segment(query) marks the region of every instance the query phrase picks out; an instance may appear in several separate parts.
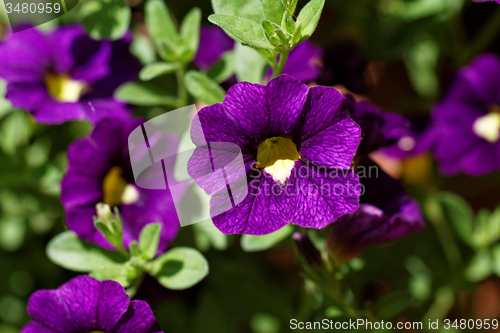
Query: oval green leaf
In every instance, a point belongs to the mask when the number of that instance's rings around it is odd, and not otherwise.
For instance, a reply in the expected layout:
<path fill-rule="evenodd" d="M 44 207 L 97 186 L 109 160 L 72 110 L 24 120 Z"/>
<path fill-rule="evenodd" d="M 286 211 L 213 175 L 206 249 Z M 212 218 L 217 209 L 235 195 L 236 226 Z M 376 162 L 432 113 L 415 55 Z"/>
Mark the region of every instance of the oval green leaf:
<path fill-rule="evenodd" d="M 190 288 L 207 276 L 209 268 L 208 263 L 202 254 L 198 251 L 194 249 L 186 247 L 178 247 L 171 250 L 154 260 L 150 271 L 151 275 L 157 278 L 160 284 L 169 289 L 178 290 Z"/>

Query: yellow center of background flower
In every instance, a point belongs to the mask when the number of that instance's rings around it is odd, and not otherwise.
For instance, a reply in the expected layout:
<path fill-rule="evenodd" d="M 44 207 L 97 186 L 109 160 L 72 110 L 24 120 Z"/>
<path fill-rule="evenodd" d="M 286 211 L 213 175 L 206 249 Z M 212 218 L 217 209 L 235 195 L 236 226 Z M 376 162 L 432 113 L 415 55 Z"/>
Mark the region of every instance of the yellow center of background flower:
<path fill-rule="evenodd" d="M 496 143 L 500 137 L 500 106 L 494 105 L 490 108 L 490 112 L 484 116 L 480 117 L 474 122 L 473 126 L 473 130 L 475 134 L 484 139 L 492 143 Z"/>
<path fill-rule="evenodd" d="M 119 167 L 112 167 L 105 177 L 103 181 L 103 202 L 111 207 L 120 205 L 121 204 L 130 204 L 136 202 L 139 198 L 139 193 L 134 185 L 128 184 L 122 177 L 122 169 Z"/>
<path fill-rule="evenodd" d="M 82 92 L 86 87 L 85 83 L 81 81 L 72 80 L 68 75 L 57 75 L 49 72 L 45 76 L 45 82 L 47 89 L 52 97 L 59 101 L 64 102 L 77 102 L 80 98 Z"/>
<path fill-rule="evenodd" d="M 301 158 L 294 143 L 289 139 L 278 137 L 273 137 L 265 141 L 258 147 L 256 168 L 262 168 L 273 177 L 274 180 L 283 183 L 289 178 L 296 161 Z"/>

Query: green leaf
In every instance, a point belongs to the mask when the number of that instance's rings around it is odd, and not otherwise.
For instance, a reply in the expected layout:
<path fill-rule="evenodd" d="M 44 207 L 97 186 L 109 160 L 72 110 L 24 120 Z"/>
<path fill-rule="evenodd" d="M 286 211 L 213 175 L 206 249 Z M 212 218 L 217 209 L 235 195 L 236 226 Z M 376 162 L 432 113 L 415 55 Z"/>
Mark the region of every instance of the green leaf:
<path fill-rule="evenodd" d="M 71 231 L 65 231 L 52 239 L 48 244 L 46 250 L 47 255 L 51 261 L 60 266 L 73 271 L 80 272 L 88 272 L 96 270 L 125 261 L 125 259 L 119 253 L 106 250 L 93 244 L 81 241 L 75 233 Z"/>
<path fill-rule="evenodd" d="M 145 7 L 145 20 L 148 31 L 160 52 L 161 55 L 168 60 L 175 61 L 180 52 L 179 41 L 179 35 L 175 24 L 165 3 L 160 0 L 147 0 Z"/>
<path fill-rule="evenodd" d="M 376 314 L 377 318 L 391 318 L 395 316 L 399 313 L 405 310 L 410 304 L 412 298 L 410 293 L 407 291 L 396 291 L 384 297 L 382 297 L 378 303 Z"/>
<path fill-rule="evenodd" d="M 10 155 L 14 155 L 19 147 L 26 144 L 31 136 L 33 128 L 33 122 L 30 122 L 31 116 L 24 111 L 18 110 L 7 115 L 1 124 L 0 131 L 0 147 L 5 154 Z"/>
<path fill-rule="evenodd" d="M 325 0 L 311 0 L 305 5 L 299 14 L 296 23 L 297 25 L 301 25 L 302 32 L 300 42 L 304 41 L 311 36 L 314 32 L 316 28 L 320 18 L 325 2 Z"/>
<path fill-rule="evenodd" d="M 272 233 L 265 235 L 258 236 L 254 235 L 244 235 L 241 237 L 241 241 L 240 245 L 244 251 L 249 252 L 261 251 L 266 250 L 272 247 L 291 235 L 294 229 L 291 225 L 287 225 L 282 228 Z"/>
<path fill-rule="evenodd" d="M 217 83 L 212 80 L 206 75 L 202 73 L 195 71 L 188 71 L 185 76 L 185 84 L 187 89 L 191 95 L 197 99 L 202 101 L 210 105 L 218 103 L 223 101 L 225 97 L 225 92 Z"/>
<path fill-rule="evenodd" d="M 194 249 L 185 247 L 177 247 L 167 252 L 153 261 L 150 273 L 157 278 L 160 284 L 167 288 L 177 290 L 190 288 L 202 280 L 208 273 L 208 263 L 202 254 L 198 251 Z"/>
<path fill-rule="evenodd" d="M 114 96 L 118 99 L 126 102 L 132 104 L 146 106 L 154 106 L 161 105 L 176 106 L 177 102 L 176 98 L 172 96 L 167 96 L 162 92 L 144 85 L 136 83 L 126 83 L 118 88 L 115 92 Z"/>
<path fill-rule="evenodd" d="M 404 62 L 408 71 L 413 87 L 421 96 L 428 97 L 434 97 L 438 92 L 439 83 L 436 73 L 436 67 L 439 59 L 440 51 L 439 45 L 434 41 L 430 39 L 426 39 L 414 44 L 405 55 Z"/>
<path fill-rule="evenodd" d="M 131 8 L 125 4 L 124 0 L 89 0 L 82 2 L 80 12 L 82 16 L 82 22 L 86 30 L 93 39 L 109 39 L 116 40 L 122 38 L 129 26 L 131 15 Z"/>
<path fill-rule="evenodd" d="M 220 250 L 225 250 L 228 245 L 228 236 L 226 235 L 216 228 L 211 220 L 207 220 L 197 223 L 193 224 L 193 229 L 195 237 L 195 241 L 197 246 L 201 251 L 205 251 L 209 249 L 211 244 L 215 249 Z"/>
<path fill-rule="evenodd" d="M 262 6 L 265 18 L 279 25 L 281 25 L 283 18 L 283 16 L 286 10 L 284 4 L 283 6 L 282 0 L 262 0 Z"/>
<path fill-rule="evenodd" d="M 260 23 L 244 18 L 220 14 L 214 14 L 209 16 L 209 21 L 224 29 L 231 37 L 243 43 L 255 48 L 268 49 L 273 49 L 273 47 L 266 38 L 264 31 Z"/>
<path fill-rule="evenodd" d="M 500 244 L 497 244 L 493 246 L 491 250 L 491 268 L 494 274 L 495 274 L 500 277 Z"/>
<path fill-rule="evenodd" d="M 473 218 L 474 216 L 473 211 L 469 204 L 461 197 L 452 193 L 446 192 L 441 194 L 441 204 L 446 218 L 452 225 L 454 229 L 458 235 L 462 240 L 468 244 L 470 244 L 473 228 Z"/>
<path fill-rule="evenodd" d="M 125 263 L 123 264 L 115 264 L 111 265 L 92 271 L 89 275 L 101 281 L 108 280 L 112 280 L 117 282 L 125 288 L 131 285 L 132 281 L 141 273 L 131 267 L 129 263 Z"/>
<path fill-rule="evenodd" d="M 238 81 L 244 81 L 252 83 L 256 83 L 261 84 L 267 67 L 267 61 L 260 53 L 253 49 L 242 45 L 238 43 L 235 47 L 235 70 Z"/>
<path fill-rule="evenodd" d="M 174 72 L 180 68 L 179 64 L 176 63 L 159 62 L 148 65 L 141 70 L 139 74 L 139 78 L 143 81 L 147 81 L 159 76 L 170 73 Z"/>
<path fill-rule="evenodd" d="M 236 16 L 249 19 L 258 22 L 265 18 L 264 17 L 260 0 L 212 0 L 212 6 L 215 14 L 222 14 Z"/>
<path fill-rule="evenodd" d="M 194 57 L 198 48 L 200 34 L 201 14 L 201 10 L 198 8 L 193 8 L 185 17 L 181 25 L 180 34 L 183 41 L 187 46 L 187 50 L 191 53 L 186 62 L 190 62 Z"/>
<path fill-rule="evenodd" d="M 161 231 L 161 224 L 157 223 L 152 223 L 145 226 L 141 231 L 139 239 L 139 248 L 141 253 L 145 256 L 147 260 L 153 259 L 156 255 L 159 243 Z"/>
<path fill-rule="evenodd" d="M 488 277 L 492 273 L 492 269 L 490 253 L 485 249 L 476 252 L 476 253 L 465 270 L 465 276 L 469 281 L 476 282 L 480 281 Z"/>
<path fill-rule="evenodd" d="M 208 70 L 207 75 L 209 77 L 213 80 L 218 83 L 222 83 L 234 75 L 235 71 L 235 55 L 233 51 L 229 51 L 231 52 L 226 52 L 220 60 Z"/>
<path fill-rule="evenodd" d="M 141 34 L 134 34 L 134 36 L 130 48 L 130 52 L 139 59 L 139 60 L 143 65 L 147 65 L 152 63 L 156 61 L 156 52 L 153 44 L 151 40 L 145 36 Z"/>

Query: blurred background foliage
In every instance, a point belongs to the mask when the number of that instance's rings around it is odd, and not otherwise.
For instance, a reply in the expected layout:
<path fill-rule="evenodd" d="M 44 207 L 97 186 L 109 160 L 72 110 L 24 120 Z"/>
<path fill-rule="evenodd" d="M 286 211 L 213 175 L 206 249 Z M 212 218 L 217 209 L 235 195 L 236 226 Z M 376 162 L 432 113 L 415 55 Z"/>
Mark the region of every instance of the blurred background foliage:
<path fill-rule="evenodd" d="M 339 267 L 335 277 L 348 287 L 345 297 L 361 308 L 371 308 L 380 319 L 427 322 L 427 318 L 499 318 L 500 312 L 500 252 L 500 212 L 495 209 L 499 202 L 500 173 L 494 173 L 482 178 L 474 178 L 463 175 L 449 178 L 440 177 L 427 155 L 421 160 L 402 161 L 403 177 L 411 194 L 419 199 L 426 216 L 427 228 L 418 234 L 390 244 L 369 249 L 360 257 Z M 369 98 L 380 107 L 405 113 L 429 113 L 432 104 L 441 98 L 451 74 L 479 53 L 488 51 L 500 54 L 500 6 L 494 3 L 474 3 L 468 0 L 328 0 L 313 41 L 325 49 L 344 39 L 353 40 L 369 62 L 365 75 L 370 86 Z M 169 291 L 159 286 L 155 280 L 147 279 L 136 297 L 149 301 L 164 331 L 177 333 L 228 332 L 270 333 L 287 332 L 291 317 L 303 321 L 327 318 L 343 320 L 342 310 L 302 274 L 302 263 L 290 236 L 266 251 L 248 252 L 242 250 L 238 236 L 223 238 L 200 225 L 181 229 L 172 246 L 192 246 L 202 250 L 210 264 L 210 275 L 203 281 L 187 291 Z M 87 122 L 74 122 L 51 126 L 36 123 L 28 113 L 13 109 L 4 98 L 5 85 L 0 82 L 0 333 L 17 332 L 29 319 L 25 309 L 28 297 L 35 289 L 55 289 L 74 275 L 50 262 L 45 253 L 45 246 L 52 237 L 64 230 L 63 210 L 59 198 L 59 184 L 66 167 L 66 149 L 72 141 L 89 133 L 91 128 Z M 144 20 L 144 3 L 140 0 L 85 0 L 69 13 L 40 27 L 45 30 L 60 24 L 83 23 L 93 38 L 118 38 L 130 27 L 135 38 L 131 50 L 144 65 L 157 61 L 157 56 L 147 35 Z M 135 114 L 150 118 L 175 108 L 168 97 L 177 91 L 175 76 L 168 74 L 140 83 L 141 100 L 135 101 Z M 208 24 L 207 17 L 213 12 L 209 0 L 167 1 L 167 5 L 178 23 L 194 7 L 201 8 L 203 24 Z M 321 241 L 327 230 L 309 232 L 318 249 L 325 248 Z M 0 37 L 5 35 L 7 25 L 3 5 Z"/>

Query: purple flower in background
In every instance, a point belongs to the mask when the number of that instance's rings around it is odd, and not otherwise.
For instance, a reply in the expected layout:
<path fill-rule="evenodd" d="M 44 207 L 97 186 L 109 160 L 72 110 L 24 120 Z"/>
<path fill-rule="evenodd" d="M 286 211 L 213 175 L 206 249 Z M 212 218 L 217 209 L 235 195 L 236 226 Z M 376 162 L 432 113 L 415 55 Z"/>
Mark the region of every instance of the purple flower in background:
<path fill-rule="evenodd" d="M 364 76 L 364 73 L 368 65 L 368 62 L 360 52 L 356 44 L 350 40 L 341 40 L 330 47 L 325 53 L 323 57 L 324 70 L 318 80 L 318 83 L 322 85 L 332 86 L 338 84 L 342 84 L 349 90 L 355 93 L 364 93 L 368 90 L 368 86 Z"/>
<path fill-rule="evenodd" d="M 406 117 L 411 125 L 406 132 L 392 145 L 381 149 L 388 156 L 396 158 L 403 159 L 424 154 L 430 150 L 435 138 L 435 132 L 430 123 L 431 121 L 429 116 L 424 114 L 414 114 Z"/>
<path fill-rule="evenodd" d="M 394 112 L 383 112 L 375 105 L 367 101 L 355 102 L 351 95 L 347 95 L 345 102 L 345 106 L 350 112 L 351 118 L 359 124 L 362 130 L 362 140 L 357 153 L 366 155 L 383 147 L 389 146 L 397 142 L 409 130 L 410 124 L 402 115 Z"/>
<path fill-rule="evenodd" d="M 283 74 L 287 74 L 302 82 L 307 83 L 316 80 L 321 72 L 322 68 L 322 62 L 323 50 L 319 47 L 313 44 L 309 39 L 294 48 L 290 53 L 284 68 L 283 70 Z M 266 75 L 268 79 L 272 76 L 273 71 L 271 67 Z"/>
<path fill-rule="evenodd" d="M 128 48 L 131 38 L 130 34 L 120 41 L 95 41 L 89 38 L 82 26 L 63 26 L 48 34 L 44 34 L 33 28 L 13 34 L 0 44 L 0 77 L 8 82 L 6 96 L 16 108 L 22 108 L 32 113 L 37 121 L 42 123 L 55 124 L 73 120 L 88 120 L 94 123 L 105 117 L 127 117 L 129 113 L 124 104 L 113 99 L 113 92 L 118 86 L 127 81 L 134 80 L 138 73 L 140 66 L 136 59 L 129 53 Z"/>
<path fill-rule="evenodd" d="M 468 66 L 458 72 L 444 100 L 434 106 L 432 115 L 436 138 L 434 148 L 434 155 L 438 162 L 440 170 L 443 174 L 452 175 L 462 172 L 474 176 L 481 176 L 500 169 L 500 58 L 492 54 L 484 54 L 479 56 Z"/>
<path fill-rule="evenodd" d="M 358 166 L 364 170 L 363 177 L 360 172 L 360 180 L 365 190 L 360 199 L 360 208 L 355 212 L 344 216 L 332 225 L 329 238 L 329 244 L 337 255 L 344 260 L 348 260 L 358 255 L 365 249 L 371 246 L 390 241 L 419 231 L 425 226 L 418 202 L 407 196 L 401 184 L 381 170 L 373 161 L 366 159 Z"/>
<path fill-rule="evenodd" d="M 22 329 L 21 333 L 85 333 L 89 332 L 124 333 L 160 333 L 158 324 L 150 307 L 146 302 L 137 300 L 131 301 L 125 292 L 124 288 L 114 281 L 105 281 L 101 282 L 88 276 L 78 276 L 55 290 L 39 290 L 32 294 L 28 303 L 28 313 L 34 319 Z"/>
<path fill-rule="evenodd" d="M 358 177 L 349 169 L 360 140 L 360 127 L 348 117 L 343 105 L 344 96 L 334 88 L 318 86 L 310 88 L 288 75 L 282 75 L 270 81 L 267 86 L 242 82 L 230 88 L 224 101 L 204 108 L 198 114 L 199 127 L 193 123 L 191 138 L 197 147 L 188 164 L 188 172 L 201 188 L 208 189 L 217 185 L 206 181 L 206 146 L 218 146 L 214 143 L 235 143 L 242 151 L 248 187 L 245 182 L 245 197 L 233 200 L 240 203 L 228 210 L 221 212 L 212 218 L 218 229 L 227 234 L 266 234 L 277 230 L 290 223 L 306 227 L 319 229 L 335 221 L 341 216 L 357 210 L 360 190 Z M 212 149 L 209 154 L 220 159 L 228 158 L 230 154 Z M 211 202 L 212 211 L 218 207 L 218 194 L 214 192 Z M 234 199 L 240 193 L 232 193 Z M 228 179 L 234 175 L 227 173 Z M 222 191 L 228 191 L 224 185 Z"/>
<path fill-rule="evenodd" d="M 119 208 L 123 224 L 124 247 L 128 248 L 129 243 L 133 240 L 137 240 L 142 229 L 146 224 L 158 222 L 162 224 L 159 252 L 165 251 L 169 243 L 175 236 L 179 228 L 179 223 L 171 193 L 167 190 L 146 190 L 135 185 L 128 149 L 128 137 L 131 131 L 142 124 L 141 120 L 104 119 L 97 124 L 90 136 L 73 142 L 68 149 L 68 171 L 62 180 L 61 189 L 61 200 L 65 209 L 66 223 L 69 229 L 75 232 L 83 239 L 111 249 L 113 248 L 100 232 L 94 227 L 93 216 L 97 216 L 96 205 L 101 202 Z M 173 136 L 166 144 L 167 155 L 172 155 L 176 153 L 179 139 Z"/>
<path fill-rule="evenodd" d="M 235 42 L 232 38 L 225 34 L 224 30 L 223 30 L 217 26 L 202 25 L 200 32 L 200 40 L 198 50 L 193 62 L 202 70 L 206 70 L 213 66 L 216 62 L 220 60 L 225 52 L 233 50 Z"/>
<path fill-rule="evenodd" d="M 472 0 L 475 2 L 496 2 L 500 4 L 500 0 Z"/>

